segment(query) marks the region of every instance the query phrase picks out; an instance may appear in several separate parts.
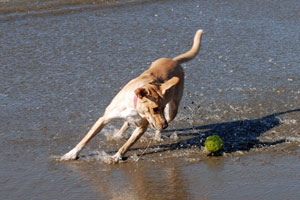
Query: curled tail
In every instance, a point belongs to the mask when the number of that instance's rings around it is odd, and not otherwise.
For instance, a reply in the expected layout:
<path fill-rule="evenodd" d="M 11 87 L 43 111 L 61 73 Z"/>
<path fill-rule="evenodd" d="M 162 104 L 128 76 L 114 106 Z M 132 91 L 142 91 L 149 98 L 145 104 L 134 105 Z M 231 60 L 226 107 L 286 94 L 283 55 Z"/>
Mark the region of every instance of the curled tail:
<path fill-rule="evenodd" d="M 184 53 L 173 58 L 173 60 L 178 62 L 180 64 L 188 61 L 192 59 L 196 56 L 199 51 L 200 47 L 201 39 L 203 31 L 202 30 L 198 30 L 195 35 L 194 38 L 194 42 L 192 48 L 188 51 Z"/>

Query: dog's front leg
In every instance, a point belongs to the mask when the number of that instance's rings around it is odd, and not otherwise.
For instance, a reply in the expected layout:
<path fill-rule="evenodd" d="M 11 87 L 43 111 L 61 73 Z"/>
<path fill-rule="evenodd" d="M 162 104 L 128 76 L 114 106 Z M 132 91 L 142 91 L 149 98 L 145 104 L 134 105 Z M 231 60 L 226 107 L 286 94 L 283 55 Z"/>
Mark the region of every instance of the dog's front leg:
<path fill-rule="evenodd" d="M 127 141 L 118 151 L 112 158 L 113 158 L 115 162 L 122 159 L 122 158 L 128 150 L 143 134 L 147 129 L 148 125 L 148 123 L 146 120 L 144 123 L 136 128 L 131 136 Z"/>
<path fill-rule="evenodd" d="M 98 133 L 102 130 L 102 129 L 110 120 L 104 117 L 102 117 L 97 120 L 97 121 L 92 127 L 82 140 L 70 151 L 63 156 L 61 158 L 62 162 L 64 160 L 73 160 L 77 159 L 79 153 L 90 140 Z"/>
<path fill-rule="evenodd" d="M 154 141 L 161 142 L 165 141 L 162 139 L 161 130 L 156 130 L 155 133 L 154 138 L 153 136 Z"/>
<path fill-rule="evenodd" d="M 178 105 L 180 105 L 174 101 L 170 101 L 166 106 L 164 110 L 164 115 L 168 123 L 169 123 L 176 117 L 178 109 Z M 161 130 L 156 130 L 155 133 L 154 140 L 158 142 L 162 142 L 163 140 L 161 133 Z"/>

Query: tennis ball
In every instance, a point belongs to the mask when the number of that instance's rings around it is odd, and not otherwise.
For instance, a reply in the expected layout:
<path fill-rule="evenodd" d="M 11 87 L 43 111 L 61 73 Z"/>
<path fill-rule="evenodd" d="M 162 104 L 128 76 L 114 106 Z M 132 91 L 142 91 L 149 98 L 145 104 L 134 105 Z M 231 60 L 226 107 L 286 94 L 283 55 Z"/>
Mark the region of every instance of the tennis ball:
<path fill-rule="evenodd" d="M 211 136 L 210 136 L 206 139 L 205 144 L 205 149 L 210 153 L 214 153 L 222 150 L 223 148 L 223 143 L 222 139 L 218 136 L 217 135 L 213 135 Z"/>

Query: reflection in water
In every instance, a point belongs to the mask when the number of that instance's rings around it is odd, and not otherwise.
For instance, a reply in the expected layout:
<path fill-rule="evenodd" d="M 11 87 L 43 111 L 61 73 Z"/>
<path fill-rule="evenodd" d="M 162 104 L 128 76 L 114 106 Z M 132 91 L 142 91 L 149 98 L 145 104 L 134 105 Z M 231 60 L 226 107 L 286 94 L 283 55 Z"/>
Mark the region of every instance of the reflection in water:
<path fill-rule="evenodd" d="M 92 187 L 97 191 L 106 199 L 164 199 L 168 196 L 168 199 L 189 199 L 188 188 L 187 186 L 193 183 L 187 183 L 180 166 L 173 167 L 160 165 L 155 165 L 140 163 L 128 163 L 117 165 L 104 165 L 100 163 L 79 162 L 66 162 L 67 166 L 76 173 L 79 174 L 91 183 Z"/>
<path fill-rule="evenodd" d="M 211 172 L 218 171 L 222 171 L 224 168 L 224 158 L 214 157 L 212 157 L 209 159 L 204 160 L 204 162 L 208 170 L 213 171 Z"/>

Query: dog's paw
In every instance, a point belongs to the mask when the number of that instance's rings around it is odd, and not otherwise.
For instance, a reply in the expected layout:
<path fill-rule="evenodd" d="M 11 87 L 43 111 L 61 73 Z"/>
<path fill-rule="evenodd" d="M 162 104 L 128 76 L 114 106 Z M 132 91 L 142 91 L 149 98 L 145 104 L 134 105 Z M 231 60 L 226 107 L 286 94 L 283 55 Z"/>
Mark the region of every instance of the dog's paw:
<path fill-rule="evenodd" d="M 156 142 L 163 142 L 164 140 L 162 136 L 161 131 L 156 131 L 152 139 Z"/>
<path fill-rule="evenodd" d="M 122 157 L 120 153 L 116 153 L 115 155 L 111 156 L 111 160 L 112 164 L 115 164 L 120 162 L 121 160 L 122 162 Z"/>
<path fill-rule="evenodd" d="M 60 161 L 63 161 L 74 160 L 78 159 L 78 151 L 75 149 L 73 149 L 67 153 L 60 158 Z"/>

